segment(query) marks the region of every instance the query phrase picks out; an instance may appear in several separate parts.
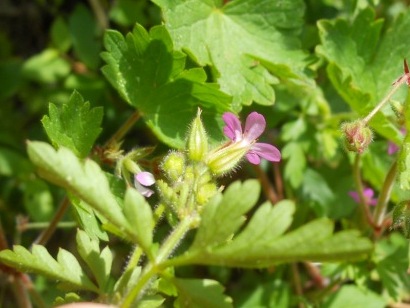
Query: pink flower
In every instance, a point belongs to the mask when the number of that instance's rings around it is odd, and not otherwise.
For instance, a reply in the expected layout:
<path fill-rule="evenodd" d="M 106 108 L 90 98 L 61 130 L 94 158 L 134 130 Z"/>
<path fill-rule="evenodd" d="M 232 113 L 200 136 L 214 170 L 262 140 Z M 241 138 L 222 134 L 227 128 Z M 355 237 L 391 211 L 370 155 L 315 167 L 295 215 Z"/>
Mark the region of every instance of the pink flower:
<path fill-rule="evenodd" d="M 366 188 L 363 190 L 363 194 L 365 199 L 366 204 L 374 206 L 377 204 L 377 198 L 373 198 L 374 194 L 374 191 L 370 188 Z M 358 192 L 354 191 L 350 191 L 348 194 L 351 196 L 356 203 L 360 203 L 360 198 Z"/>
<path fill-rule="evenodd" d="M 262 158 L 266 159 L 273 162 L 277 162 L 281 160 L 281 154 L 279 150 L 272 145 L 265 143 L 260 143 L 256 142 L 258 137 L 265 131 L 266 123 L 264 116 L 256 112 L 253 112 L 249 114 L 246 120 L 244 131 L 242 129 L 240 121 L 233 113 L 227 112 L 223 114 L 223 119 L 225 123 L 224 132 L 225 136 L 232 140 L 233 142 L 243 144 L 244 147 L 250 147 L 246 155 L 249 162 L 253 164 L 259 164 Z"/>
<path fill-rule="evenodd" d="M 140 172 L 134 175 L 134 183 L 135 187 L 142 195 L 146 197 L 149 197 L 155 192 L 147 187 L 148 186 L 152 186 L 155 182 L 154 175 L 149 172 Z"/>
<path fill-rule="evenodd" d="M 388 151 L 387 149 L 388 155 L 391 155 L 395 153 L 399 150 L 399 146 L 394 143 L 395 142 L 389 141 L 388 144 Z"/>

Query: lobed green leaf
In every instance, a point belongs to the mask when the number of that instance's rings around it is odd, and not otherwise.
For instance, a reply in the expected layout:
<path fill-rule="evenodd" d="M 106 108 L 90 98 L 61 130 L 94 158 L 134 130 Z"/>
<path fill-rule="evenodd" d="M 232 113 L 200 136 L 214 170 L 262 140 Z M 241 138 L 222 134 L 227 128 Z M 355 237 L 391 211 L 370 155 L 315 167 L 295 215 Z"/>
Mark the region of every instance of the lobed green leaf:
<path fill-rule="evenodd" d="M 104 38 L 104 44 L 107 51 L 102 53 L 102 57 L 106 63 L 102 70 L 107 79 L 128 103 L 138 109 L 147 124 L 162 141 L 173 147 L 183 147 L 185 140 L 185 131 L 181 131 L 181 127 L 187 127 L 196 113 L 199 105 L 203 109 L 202 116 L 211 138 L 215 141 L 221 138 L 222 124 L 221 113 L 229 109 L 230 97 L 219 90 L 217 85 L 206 83 L 206 72 L 201 68 L 185 69 L 186 55 L 179 51 L 174 51 L 172 41 L 164 26 L 153 27 L 149 33 L 141 26 L 137 24 L 132 33 L 128 33 L 125 37 L 117 31 L 111 30 L 107 31 Z"/>
<path fill-rule="evenodd" d="M 83 158 L 88 155 L 95 141 L 102 130 L 100 126 L 102 121 L 103 113 L 102 107 L 98 107 L 90 109 L 90 103 L 85 101 L 78 92 L 74 91 L 67 104 L 65 104 L 60 108 L 50 102 L 49 107 L 49 116 L 45 115 L 41 121 L 51 141 L 57 148 L 62 146 L 70 149 L 78 156 Z"/>
<path fill-rule="evenodd" d="M 124 203 L 124 213 L 128 221 L 129 225 L 133 226 L 138 237 L 139 243 L 145 251 L 149 251 L 150 246 L 152 245 L 153 239 L 153 230 L 155 223 L 154 224 L 153 214 L 150 206 L 145 199 L 138 191 L 133 188 L 128 188 L 125 196 Z"/>
<path fill-rule="evenodd" d="M 217 307 L 226 308 L 233 307 L 231 298 L 223 294 L 224 290 L 224 287 L 216 281 L 207 279 L 182 279 L 177 278 L 173 279 L 173 284 L 177 287 L 178 293 L 178 297 L 174 305 L 181 308 L 186 307 Z"/>
<path fill-rule="evenodd" d="M 87 233 L 81 230 L 78 230 L 76 239 L 77 241 L 77 249 L 79 253 L 82 258 L 86 263 L 91 270 L 96 280 L 98 285 L 101 290 L 105 290 L 107 286 L 108 281 L 110 277 L 111 268 L 113 260 L 113 256 L 108 246 L 107 246 L 101 251 L 99 246 L 99 242 L 97 239 L 93 239 L 88 236 Z"/>
<path fill-rule="evenodd" d="M 91 281 L 82 270 L 80 265 L 75 257 L 69 252 L 60 248 L 56 260 L 50 255 L 44 246 L 38 245 L 33 246 L 32 252 L 21 246 L 15 245 L 12 250 L 6 250 L 0 251 L 0 261 L 7 265 L 23 271 L 32 272 L 49 277 L 51 279 L 56 279 L 61 283 L 68 284 L 71 288 L 76 289 L 86 290 L 99 293 L 98 289 Z"/>
<path fill-rule="evenodd" d="M 244 221 L 243 215 L 256 201 L 254 197 L 258 195 L 255 191 L 256 182 L 248 181 L 243 184 L 236 182 L 229 187 L 223 197 L 219 195 L 212 200 L 205 208 L 202 221 L 192 245 L 187 252 L 171 261 L 175 264 L 186 264 L 197 263 L 202 264 L 253 268 L 258 267 L 266 267 L 281 263 L 307 260 L 316 261 L 343 261 L 360 259 L 366 257 L 373 247 L 371 242 L 366 238 L 360 237 L 358 232 L 354 230 L 347 230 L 333 234 L 333 222 L 325 218 L 315 220 L 297 229 L 287 233 L 284 232 L 290 227 L 295 206 L 292 201 L 284 200 L 273 206 L 267 202 L 258 208 L 248 224 L 240 231 L 238 230 Z"/>
<path fill-rule="evenodd" d="M 201 219 L 201 223 L 198 229 L 192 249 L 210 246 L 216 246 L 229 240 L 237 229 L 244 223 L 245 219 L 244 215 L 249 209 L 255 205 L 259 195 L 260 187 L 256 180 L 249 180 L 243 183 L 237 182 L 230 185 L 223 195 L 219 194 L 212 198 L 209 203 L 205 206 Z"/>
<path fill-rule="evenodd" d="M 174 41 L 175 47 L 186 51 L 201 65 L 208 65 L 214 68 L 215 75 L 222 90 L 234 97 L 234 110 L 240 110 L 242 105 L 249 105 L 253 101 L 263 105 L 273 105 L 276 96 L 271 85 L 278 82 L 278 78 L 293 83 L 299 90 L 311 96 L 316 86 L 312 80 L 306 77 L 303 72 L 308 62 L 308 56 L 301 50 L 298 35 L 302 27 L 305 8 L 303 1 L 287 0 L 278 2 L 272 1 L 247 0 L 231 1 L 226 4 L 221 1 L 181 0 L 153 0 L 163 9 L 165 24 Z"/>
<path fill-rule="evenodd" d="M 352 22 L 339 18 L 335 20 L 323 20 L 318 23 L 321 45 L 317 48 L 317 52 L 325 57 L 329 63 L 327 70 L 330 79 L 338 92 L 350 106 L 356 112 L 361 116 L 367 115 L 388 92 L 392 84 L 403 72 L 402 64 L 410 43 L 410 39 L 405 30 L 410 26 L 410 11 L 400 15 L 383 34 L 380 33 L 384 22 L 380 19 L 375 20 L 375 13 L 370 7 L 360 11 Z M 398 143 L 401 139 L 399 130 L 388 119 L 388 109 L 383 109 L 382 114 L 378 113 L 370 122 L 371 126 L 381 135 Z M 394 98 L 403 99 L 406 93 L 404 88 Z"/>
<path fill-rule="evenodd" d="M 118 229 L 121 234 L 133 242 L 137 241 L 136 229 L 129 225 L 123 213 L 122 209 L 111 191 L 107 178 L 97 163 L 89 159 L 82 161 L 66 148 L 62 147 L 56 151 L 53 147 L 46 143 L 33 141 L 28 143 L 28 154 L 30 159 L 37 168 L 40 176 L 55 184 L 60 186 L 67 190 L 77 197 L 83 200 Z"/>

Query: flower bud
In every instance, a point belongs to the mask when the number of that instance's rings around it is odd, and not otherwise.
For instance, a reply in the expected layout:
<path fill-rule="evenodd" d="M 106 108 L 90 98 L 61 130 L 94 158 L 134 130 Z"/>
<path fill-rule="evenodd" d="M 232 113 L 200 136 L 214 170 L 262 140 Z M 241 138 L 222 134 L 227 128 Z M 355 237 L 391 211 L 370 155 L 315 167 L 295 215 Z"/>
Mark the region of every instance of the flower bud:
<path fill-rule="evenodd" d="M 208 142 L 207 135 L 200 117 L 201 112 L 199 108 L 196 118 L 192 122 L 188 138 L 187 146 L 188 152 L 188 156 L 191 160 L 196 161 L 200 161 L 204 158 L 207 153 L 208 149 Z"/>
<path fill-rule="evenodd" d="M 164 202 L 166 206 L 170 207 L 173 211 L 174 210 L 173 206 L 178 199 L 178 196 L 172 188 L 164 181 L 160 179 L 161 180 L 157 180 L 156 185 L 157 183 L 157 188 L 161 196 L 162 201 Z"/>
<path fill-rule="evenodd" d="M 363 153 L 363 151 L 367 149 L 373 138 L 373 134 L 370 128 L 361 120 L 356 121 L 342 124 L 341 128 L 344 135 L 344 142 L 347 149 L 351 151 L 359 153 Z"/>
<path fill-rule="evenodd" d="M 249 151 L 249 147 L 237 142 L 233 142 L 228 145 L 215 150 L 215 151 L 211 152 L 207 158 L 207 164 L 213 174 L 217 175 L 221 175 L 230 171 L 234 169 L 241 160 L 247 153 Z"/>
<path fill-rule="evenodd" d="M 196 201 L 198 204 L 199 205 L 203 205 L 208 202 L 209 199 L 214 196 L 217 192 L 217 185 L 214 183 L 208 183 L 204 185 L 202 185 L 199 189 L 199 190 L 196 195 Z"/>
<path fill-rule="evenodd" d="M 185 171 L 185 157 L 183 153 L 179 152 L 171 152 L 165 157 L 161 166 L 161 168 L 165 173 L 170 180 L 174 182 L 184 175 Z"/>

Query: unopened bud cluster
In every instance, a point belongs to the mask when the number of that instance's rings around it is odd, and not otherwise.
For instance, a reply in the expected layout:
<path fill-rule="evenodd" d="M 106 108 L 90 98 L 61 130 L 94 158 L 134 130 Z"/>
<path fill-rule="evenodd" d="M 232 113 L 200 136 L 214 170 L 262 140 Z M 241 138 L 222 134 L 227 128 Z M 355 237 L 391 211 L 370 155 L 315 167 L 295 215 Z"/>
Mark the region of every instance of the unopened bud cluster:
<path fill-rule="evenodd" d="M 234 146 L 232 143 L 209 150 L 208 137 L 201 119 L 201 110 L 197 114 L 191 125 L 188 133 L 186 145 L 186 151 L 172 151 L 165 157 L 161 165 L 161 169 L 165 177 L 157 182 L 157 187 L 160 193 L 160 197 L 161 201 L 176 219 L 180 219 L 194 211 L 200 212 L 205 204 L 217 193 L 218 189 L 216 181 L 216 177 L 233 170 L 249 149 L 238 144 Z"/>
<path fill-rule="evenodd" d="M 371 130 L 364 121 L 360 120 L 344 123 L 341 128 L 343 133 L 345 147 L 350 151 L 359 153 L 363 153 L 367 148 L 372 141 L 373 137 L 373 134 Z"/>

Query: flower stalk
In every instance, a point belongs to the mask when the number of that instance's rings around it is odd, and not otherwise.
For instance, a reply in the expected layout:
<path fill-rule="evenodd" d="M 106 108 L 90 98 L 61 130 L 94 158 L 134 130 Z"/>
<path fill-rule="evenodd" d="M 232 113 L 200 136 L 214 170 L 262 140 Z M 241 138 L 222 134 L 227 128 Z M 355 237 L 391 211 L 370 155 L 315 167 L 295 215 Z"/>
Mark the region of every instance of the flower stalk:
<path fill-rule="evenodd" d="M 196 225 L 199 218 L 197 214 L 193 213 L 192 215 L 188 216 L 177 225 L 169 236 L 165 241 L 159 250 L 157 255 L 155 257 L 154 261 L 148 263 L 144 268 L 136 284 L 124 298 L 124 299 L 120 306 L 122 308 L 128 308 L 133 307 L 134 301 L 141 297 L 144 293 L 144 291 L 152 280 L 156 277 L 159 272 L 161 272 L 162 267 L 162 263 L 173 253 L 180 243 L 184 238 L 186 234 L 192 227 Z"/>
<path fill-rule="evenodd" d="M 397 160 L 391 166 L 387 174 L 380 193 L 373 217 L 373 220 L 377 228 L 381 228 L 382 226 L 390 197 L 394 182 L 397 172 Z"/>

